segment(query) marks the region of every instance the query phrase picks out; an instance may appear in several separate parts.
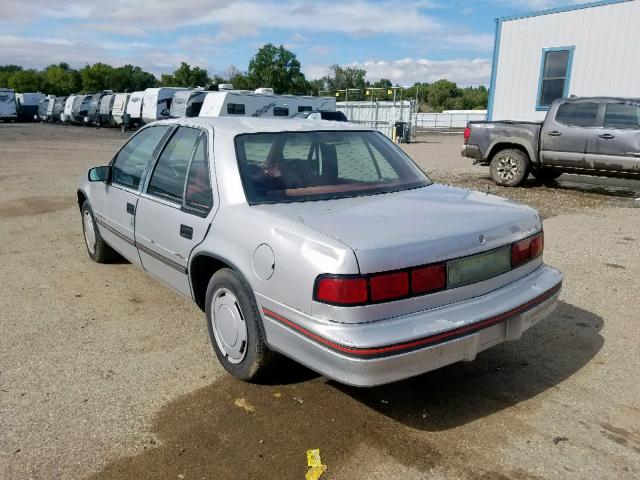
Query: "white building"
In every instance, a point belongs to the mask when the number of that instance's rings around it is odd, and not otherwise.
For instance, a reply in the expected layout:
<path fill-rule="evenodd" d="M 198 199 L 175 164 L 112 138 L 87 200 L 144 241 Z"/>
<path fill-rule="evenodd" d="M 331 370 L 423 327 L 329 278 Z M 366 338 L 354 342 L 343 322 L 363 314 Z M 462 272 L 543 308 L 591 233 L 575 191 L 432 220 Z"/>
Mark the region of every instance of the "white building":
<path fill-rule="evenodd" d="M 548 10 L 521 16 L 507 17 L 497 19 L 495 43 L 488 113 L 489 120 L 509 120 L 538 121 L 543 119 L 552 101 L 560 97 L 579 96 L 614 96 L 640 98 L 640 0 L 608 0 Z"/>

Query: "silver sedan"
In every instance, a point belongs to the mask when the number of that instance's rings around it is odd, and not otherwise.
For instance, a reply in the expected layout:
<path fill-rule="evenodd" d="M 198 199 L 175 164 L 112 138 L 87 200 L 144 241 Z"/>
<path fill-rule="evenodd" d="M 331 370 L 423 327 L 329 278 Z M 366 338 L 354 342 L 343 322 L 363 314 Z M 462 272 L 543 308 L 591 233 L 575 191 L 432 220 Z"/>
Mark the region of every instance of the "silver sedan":
<path fill-rule="evenodd" d="M 532 209 L 495 196 L 432 183 L 404 152 L 378 132 L 347 123 L 244 118 L 197 118 L 155 122 L 140 130 L 117 152 L 109 165 L 90 169 L 77 190 L 88 254 L 96 262 L 107 262 L 119 254 L 195 302 L 206 314 L 213 349 L 224 368 L 239 379 L 259 381 L 272 374 L 278 352 L 335 380 L 351 385 L 372 386 L 414 376 L 455 362 L 473 360 L 478 352 L 505 341 L 518 339 L 524 331 L 549 315 L 556 305 L 564 275 L 543 263 L 543 232 L 539 215 Z"/>

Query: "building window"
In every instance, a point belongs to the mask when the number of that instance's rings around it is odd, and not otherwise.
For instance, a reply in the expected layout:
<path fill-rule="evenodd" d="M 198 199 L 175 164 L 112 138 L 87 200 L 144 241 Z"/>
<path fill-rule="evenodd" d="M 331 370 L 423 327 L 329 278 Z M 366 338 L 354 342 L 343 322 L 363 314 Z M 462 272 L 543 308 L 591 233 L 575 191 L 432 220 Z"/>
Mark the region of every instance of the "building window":
<path fill-rule="evenodd" d="M 566 98 L 568 93 L 574 47 L 563 47 L 557 48 L 543 49 L 541 67 L 536 110 L 548 110 L 551 104 L 556 100 L 560 98 Z"/>
<path fill-rule="evenodd" d="M 243 104 L 229 103 L 227 106 L 227 113 L 229 114 L 244 115 L 245 113 L 245 105 Z"/>
<path fill-rule="evenodd" d="M 281 116 L 288 117 L 289 115 L 289 111 L 288 107 L 274 107 L 273 111 L 273 115 L 276 116 Z"/>

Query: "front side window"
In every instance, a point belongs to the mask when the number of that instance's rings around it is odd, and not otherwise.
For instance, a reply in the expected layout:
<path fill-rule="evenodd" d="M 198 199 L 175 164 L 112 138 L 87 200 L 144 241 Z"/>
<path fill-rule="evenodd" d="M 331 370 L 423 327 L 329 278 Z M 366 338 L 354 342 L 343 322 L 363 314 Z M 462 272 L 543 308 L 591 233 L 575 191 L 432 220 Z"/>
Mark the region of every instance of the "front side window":
<path fill-rule="evenodd" d="M 624 129 L 640 129 L 640 107 L 636 105 L 617 103 L 609 103 L 606 107 L 604 124 L 605 128 Z"/>
<path fill-rule="evenodd" d="M 598 103 L 592 102 L 581 102 L 579 103 L 565 103 L 559 107 L 555 117 L 556 122 L 570 126 L 587 127 L 594 127 L 599 107 Z"/>
<path fill-rule="evenodd" d="M 248 202 L 252 204 L 293 202 L 351 197 L 384 193 L 422 187 L 430 184 L 429 180 L 407 156 L 380 133 L 368 131 L 313 131 L 246 134 L 238 135 L 235 140 L 238 161 L 244 187 Z"/>
<path fill-rule="evenodd" d="M 134 189 L 138 189 L 142 174 L 148 163 L 152 160 L 154 153 L 160 141 L 170 127 L 168 126 L 159 126 L 155 127 L 149 127 L 141 131 L 136 135 L 123 147 L 114 160 L 113 165 L 113 183 L 125 186 Z"/>
<path fill-rule="evenodd" d="M 195 149 L 201 131 L 197 129 L 184 127 L 179 127 L 168 142 L 161 155 L 157 163 L 151 176 L 147 190 L 147 193 L 176 203 L 182 204 L 185 181 L 189 164 Z"/>
<path fill-rule="evenodd" d="M 541 72 L 537 107 L 540 109 L 548 109 L 555 100 L 566 97 L 568 91 L 571 62 L 573 53 L 573 48 L 567 48 L 565 49 L 555 49 L 543 51 Z"/>

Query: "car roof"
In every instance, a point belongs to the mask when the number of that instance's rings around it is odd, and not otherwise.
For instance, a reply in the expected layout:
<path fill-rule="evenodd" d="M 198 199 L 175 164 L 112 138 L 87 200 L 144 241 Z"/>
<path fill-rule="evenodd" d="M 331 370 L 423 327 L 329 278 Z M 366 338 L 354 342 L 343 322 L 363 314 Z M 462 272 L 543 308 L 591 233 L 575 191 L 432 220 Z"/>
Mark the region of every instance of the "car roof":
<path fill-rule="evenodd" d="M 217 130 L 224 130 L 234 134 L 264 132 L 312 131 L 327 130 L 361 130 L 374 131 L 371 128 L 345 122 L 329 121 L 324 121 L 320 123 L 317 121 L 298 118 L 278 119 L 274 119 L 250 117 L 232 117 L 224 116 L 222 117 L 203 117 L 181 118 L 157 121 L 152 124 L 175 124 L 187 126 L 211 127 Z"/>
<path fill-rule="evenodd" d="M 572 97 L 564 99 L 561 99 L 562 102 L 567 103 L 576 103 L 592 101 L 601 102 L 639 102 L 640 99 L 636 98 L 626 97 L 619 97 L 597 96 L 592 97 Z"/>

